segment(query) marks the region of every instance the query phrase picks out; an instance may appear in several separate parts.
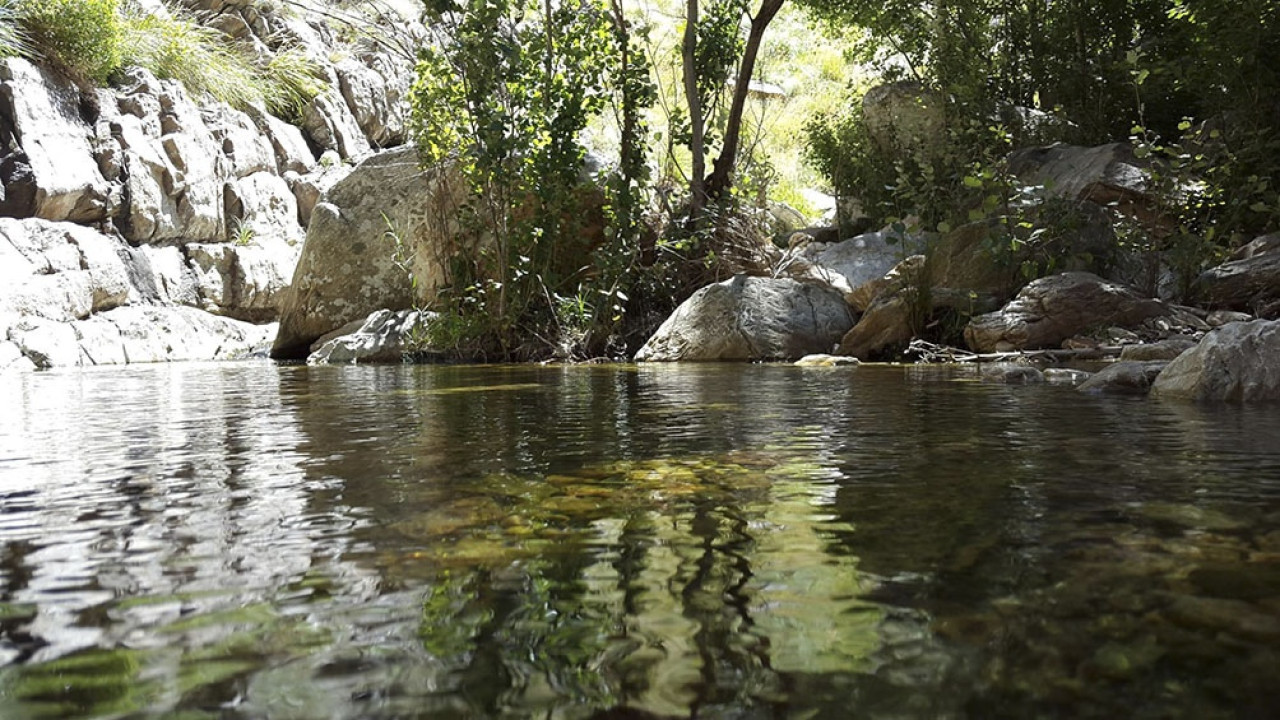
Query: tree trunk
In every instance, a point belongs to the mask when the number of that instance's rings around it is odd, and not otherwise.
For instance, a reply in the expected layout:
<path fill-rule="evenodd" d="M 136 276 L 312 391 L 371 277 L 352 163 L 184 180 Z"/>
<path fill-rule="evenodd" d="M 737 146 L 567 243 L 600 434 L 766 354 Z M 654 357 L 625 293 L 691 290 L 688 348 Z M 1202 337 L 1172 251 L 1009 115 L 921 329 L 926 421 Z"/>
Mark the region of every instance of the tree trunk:
<path fill-rule="evenodd" d="M 785 0 L 762 0 L 761 6 L 751 22 L 749 33 L 735 86 L 721 152 L 714 164 L 712 174 L 706 179 L 705 188 L 706 196 L 713 201 L 723 198 L 731 186 L 737 157 L 743 115 L 756 60 L 765 30 L 782 6 Z"/>
<path fill-rule="evenodd" d="M 697 223 L 706 199 L 705 172 L 705 121 L 699 92 L 696 62 L 697 36 L 699 17 L 699 9 L 698 0 L 687 0 L 686 9 L 686 24 L 683 37 L 682 54 L 684 87 L 688 106 L 691 126 L 690 148 L 692 155 L 692 169 L 690 181 L 690 215 Z"/>

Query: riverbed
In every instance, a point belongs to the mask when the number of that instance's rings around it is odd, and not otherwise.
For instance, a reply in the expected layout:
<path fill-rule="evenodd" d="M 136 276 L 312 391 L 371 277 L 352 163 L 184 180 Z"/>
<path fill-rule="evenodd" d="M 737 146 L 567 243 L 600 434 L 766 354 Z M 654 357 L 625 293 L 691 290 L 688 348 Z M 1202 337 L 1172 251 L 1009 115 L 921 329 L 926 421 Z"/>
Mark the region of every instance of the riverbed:
<path fill-rule="evenodd" d="M 719 365 L 308 367 L 249 362 L 118 367 L 0 376 L 0 718 L 795 718 L 1274 717 L 1280 664 L 1280 407 L 1208 406 L 1082 395 L 1069 388 L 982 383 L 967 368 Z"/>

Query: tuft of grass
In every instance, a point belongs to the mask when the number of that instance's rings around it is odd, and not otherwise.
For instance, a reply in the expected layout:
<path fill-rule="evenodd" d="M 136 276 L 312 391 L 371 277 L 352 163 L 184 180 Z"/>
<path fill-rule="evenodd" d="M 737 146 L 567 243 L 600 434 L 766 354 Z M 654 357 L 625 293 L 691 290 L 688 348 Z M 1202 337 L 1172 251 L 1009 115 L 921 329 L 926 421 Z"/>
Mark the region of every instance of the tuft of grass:
<path fill-rule="evenodd" d="M 307 56 L 301 48 L 295 45 L 280 45 L 260 71 L 261 91 L 268 111 L 289 122 L 300 123 L 304 107 L 318 95 L 325 91 L 327 84 L 321 77 L 319 66 Z"/>
<path fill-rule="evenodd" d="M 0 57 L 29 57 L 33 55 L 34 51 L 26 31 L 21 22 L 21 18 L 15 7 L 9 4 L 0 4 Z"/>
<path fill-rule="evenodd" d="M 236 107 L 241 107 L 264 100 L 254 63 L 222 33 L 215 29 L 200 25 L 192 19 L 175 14 L 171 18 L 152 15 L 129 15 L 124 20 L 124 57 L 126 62 L 146 68 L 160 78 L 177 80 L 194 94 L 207 95 Z"/>
<path fill-rule="evenodd" d="M 118 0 L 16 0 L 11 7 L 30 41 L 34 54 L 61 66 L 74 76 L 98 83 L 105 82 L 109 75 L 122 65 L 122 23 Z"/>

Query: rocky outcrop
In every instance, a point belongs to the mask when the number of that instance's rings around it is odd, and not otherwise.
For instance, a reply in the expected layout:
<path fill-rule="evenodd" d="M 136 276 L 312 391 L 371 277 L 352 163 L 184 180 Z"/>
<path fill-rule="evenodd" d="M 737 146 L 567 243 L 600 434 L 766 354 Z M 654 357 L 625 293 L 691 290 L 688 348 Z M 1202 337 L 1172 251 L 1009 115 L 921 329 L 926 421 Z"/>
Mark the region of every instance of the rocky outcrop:
<path fill-rule="evenodd" d="M 1114 326 L 1129 328 L 1140 326 L 1146 321 L 1156 318 L 1176 316 L 1174 308 L 1160 301 L 1144 297 L 1127 287 L 1084 272 L 1071 272 L 1038 279 L 1028 285 L 1002 310 L 973 318 L 965 329 L 964 334 L 969 347 L 980 352 L 995 352 L 1060 346 L 1063 341 L 1094 328 Z"/>
<path fill-rule="evenodd" d="M 318 341 L 307 359 L 308 364 L 349 364 L 400 363 L 408 353 L 421 351 L 420 341 L 432 314 L 410 310 L 393 311 L 384 309 L 371 314 L 349 332 L 337 331 L 334 336 Z"/>
<path fill-rule="evenodd" d="M 1280 400 L 1280 321 L 1255 320 L 1251 322 L 1229 324 L 1209 332 L 1198 345 L 1171 362 L 1155 381 L 1152 391 L 1153 396 L 1174 399 L 1227 402 L 1272 401 Z"/>
<path fill-rule="evenodd" d="M 831 289 L 792 280 L 738 276 L 729 280 L 702 288 L 682 304 L 662 325 L 636 355 L 636 361 L 794 360 L 805 356 L 829 351 L 853 323 L 852 315 L 840 293 Z"/>
<path fill-rule="evenodd" d="M 126 68 L 111 88 L 87 90 L 52 71 L 18 58 L 0 59 L 0 181 L 0 362 L 5 368 L 228 357 L 260 349 L 264 336 L 273 334 L 316 201 L 348 171 L 342 160 L 364 157 L 375 147 L 404 142 L 412 55 L 341 43 L 327 24 L 303 13 L 279 13 L 257 2 L 191 0 L 189 6 L 209 13 L 202 20 L 264 54 L 282 47 L 301 49 L 329 79 L 328 90 L 301 111 L 309 122 L 296 127 L 257 106 L 242 111 L 194 97 L 177 81 L 159 79 L 144 69 Z M 143 4 L 146 12 L 170 13 L 161 3 Z M 408 20 L 395 25 L 412 34 L 421 27 Z M 326 150 L 326 164 L 315 157 Z"/>
<path fill-rule="evenodd" d="M 1272 234 L 1258 238 L 1239 249 L 1225 263 L 1205 271 L 1197 280 L 1197 292 L 1212 306 L 1256 312 L 1275 306 L 1280 299 L 1280 234 Z"/>
<path fill-rule="evenodd" d="M 275 357 L 304 357 L 310 344 L 322 335 L 380 309 L 403 310 L 430 300 L 445 281 L 448 242 L 461 239 L 456 216 L 463 192 L 462 184 L 446 169 L 421 171 L 413 148 L 402 148 L 374 155 L 333 186 L 312 212 L 312 219 L 281 318 L 280 330 L 272 351 Z"/>

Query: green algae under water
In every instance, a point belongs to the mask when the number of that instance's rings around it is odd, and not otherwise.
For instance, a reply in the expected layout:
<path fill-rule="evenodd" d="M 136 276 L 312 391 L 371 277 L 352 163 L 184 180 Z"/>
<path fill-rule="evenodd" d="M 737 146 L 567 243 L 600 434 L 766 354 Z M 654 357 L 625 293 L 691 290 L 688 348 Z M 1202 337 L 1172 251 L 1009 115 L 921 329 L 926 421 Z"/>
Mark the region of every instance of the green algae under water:
<path fill-rule="evenodd" d="M 0 377 L 0 718 L 798 718 L 1273 717 L 1280 666 L 1280 407 L 1207 407 L 1080 395 L 1056 386 L 1011 387 L 971 381 L 963 368 L 673 366 L 308 368 L 246 363 L 119 368 Z"/>

